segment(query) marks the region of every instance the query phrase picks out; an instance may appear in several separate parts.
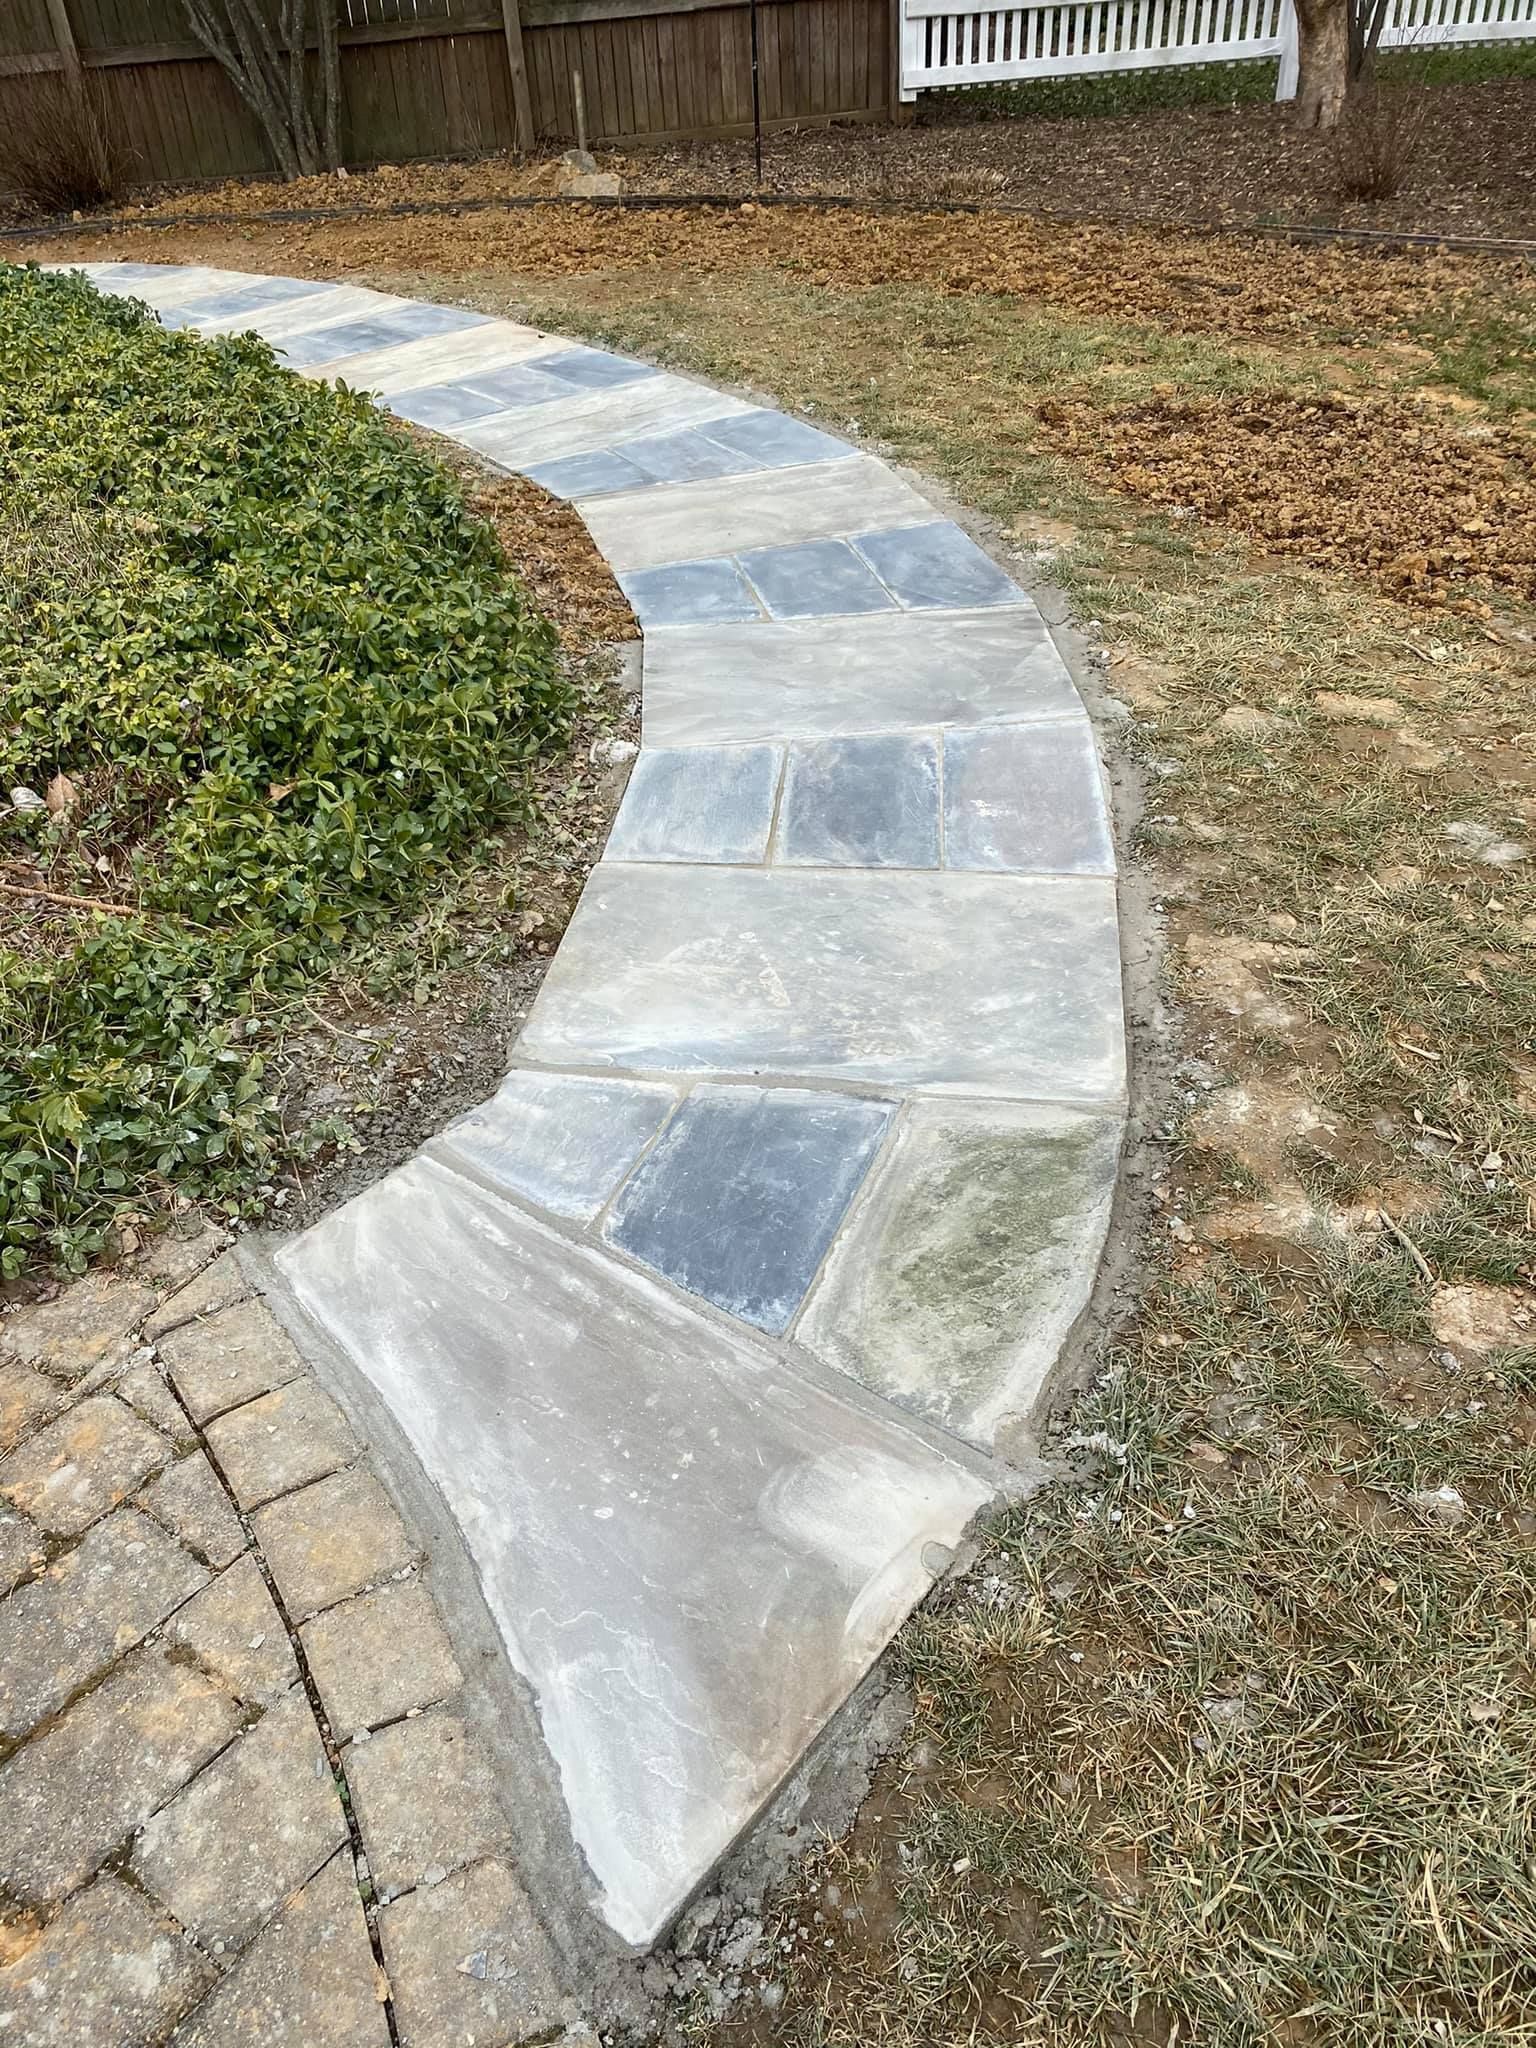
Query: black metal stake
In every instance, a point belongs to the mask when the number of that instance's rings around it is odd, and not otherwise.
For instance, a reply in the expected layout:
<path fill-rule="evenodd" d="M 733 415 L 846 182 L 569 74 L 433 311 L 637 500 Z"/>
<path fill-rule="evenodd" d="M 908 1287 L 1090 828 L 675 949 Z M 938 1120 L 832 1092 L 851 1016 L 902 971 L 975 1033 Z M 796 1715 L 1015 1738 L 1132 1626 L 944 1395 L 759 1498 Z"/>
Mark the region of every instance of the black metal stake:
<path fill-rule="evenodd" d="M 750 0 L 750 31 L 755 172 L 755 183 L 760 189 L 763 179 L 763 168 L 759 68 L 758 0 Z"/>

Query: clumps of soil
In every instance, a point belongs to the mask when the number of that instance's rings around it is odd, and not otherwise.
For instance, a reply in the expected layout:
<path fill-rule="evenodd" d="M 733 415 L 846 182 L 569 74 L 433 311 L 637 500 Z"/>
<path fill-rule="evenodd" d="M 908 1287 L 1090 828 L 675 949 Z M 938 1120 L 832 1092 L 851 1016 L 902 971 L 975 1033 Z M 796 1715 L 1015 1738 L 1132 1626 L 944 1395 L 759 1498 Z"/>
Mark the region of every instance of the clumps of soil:
<path fill-rule="evenodd" d="M 1099 401 L 1048 400 L 1038 417 L 1051 444 L 1139 500 L 1215 522 L 1316 566 L 1362 573 L 1394 599 L 1433 604 L 1466 603 L 1466 587 L 1528 601 L 1536 597 L 1536 474 L 1527 437 L 1481 420 L 1471 429 L 1432 403 L 1395 399 L 1233 394 L 1212 397 L 1157 397 L 1112 411 Z"/>

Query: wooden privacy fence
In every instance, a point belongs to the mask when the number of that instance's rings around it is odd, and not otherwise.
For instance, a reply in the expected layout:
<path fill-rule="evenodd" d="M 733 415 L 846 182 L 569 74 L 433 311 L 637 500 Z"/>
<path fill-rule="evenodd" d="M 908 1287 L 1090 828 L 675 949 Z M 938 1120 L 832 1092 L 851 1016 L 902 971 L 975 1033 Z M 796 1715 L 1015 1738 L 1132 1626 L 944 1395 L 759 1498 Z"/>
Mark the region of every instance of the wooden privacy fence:
<path fill-rule="evenodd" d="M 750 133 L 753 119 L 750 14 L 747 0 L 341 0 L 342 153 L 353 164 L 491 152 L 575 135 L 572 72 L 580 71 L 591 139 L 653 141 Z M 270 169 L 260 133 L 219 68 L 193 44 L 178 0 L 0 0 L 0 122 L 5 122 L 40 75 L 80 65 L 104 99 L 107 118 L 145 180 L 186 180 L 237 175 Z M 893 0 L 759 0 L 759 88 L 764 126 L 886 117 L 899 108 Z M 526 84 L 527 135 L 518 124 L 519 53 Z"/>
<path fill-rule="evenodd" d="M 1296 27 L 1292 0 L 1080 0 L 1048 0 L 1048 4 L 956 11 L 952 0 L 901 0 L 901 98 L 911 100 L 922 90 L 1049 77 L 1262 58 L 1280 58 L 1277 98 L 1293 98 L 1296 88 Z M 1383 48 L 1536 39 L 1536 0 L 1391 0 L 1380 40 Z"/>

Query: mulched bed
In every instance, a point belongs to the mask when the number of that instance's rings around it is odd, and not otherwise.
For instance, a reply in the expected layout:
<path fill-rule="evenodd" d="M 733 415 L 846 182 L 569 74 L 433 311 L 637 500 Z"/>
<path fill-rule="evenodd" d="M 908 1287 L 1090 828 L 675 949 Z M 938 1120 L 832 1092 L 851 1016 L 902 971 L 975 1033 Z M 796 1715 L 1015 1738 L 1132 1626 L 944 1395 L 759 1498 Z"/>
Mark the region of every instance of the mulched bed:
<path fill-rule="evenodd" d="M 1526 600 L 1536 597 L 1536 477 L 1529 438 L 1479 422 L 1472 432 L 1439 407 L 1399 400 L 1302 399 L 1244 394 L 1207 399 L 1157 399 L 1112 411 L 1090 401 L 1047 401 L 1037 415 L 1051 444 L 1142 502 L 1185 509 L 1259 541 L 1271 552 L 1296 555 L 1315 565 L 1362 572 L 1400 600 L 1468 605 L 1467 587 Z"/>
<path fill-rule="evenodd" d="M 1426 112 L 1403 189 L 1396 198 L 1369 203 L 1341 195 L 1338 150 L 1331 139 L 1297 131 L 1285 107 L 1250 102 L 1087 118 L 978 118 L 958 95 L 922 102 L 919 120 L 907 126 L 852 125 L 772 134 L 766 139 L 763 188 L 772 192 L 831 193 L 897 198 L 1002 199 L 1054 217 L 1243 224 L 1335 224 L 1458 235 L 1536 238 L 1536 77 L 1421 87 Z M 465 164 L 394 165 L 286 185 L 258 181 L 147 192 L 132 214 L 228 212 L 554 193 L 562 175 L 553 148 L 548 156 L 526 159 L 503 155 Z M 599 161 L 639 192 L 750 194 L 755 185 L 751 141 L 731 140 L 599 152 Z"/>

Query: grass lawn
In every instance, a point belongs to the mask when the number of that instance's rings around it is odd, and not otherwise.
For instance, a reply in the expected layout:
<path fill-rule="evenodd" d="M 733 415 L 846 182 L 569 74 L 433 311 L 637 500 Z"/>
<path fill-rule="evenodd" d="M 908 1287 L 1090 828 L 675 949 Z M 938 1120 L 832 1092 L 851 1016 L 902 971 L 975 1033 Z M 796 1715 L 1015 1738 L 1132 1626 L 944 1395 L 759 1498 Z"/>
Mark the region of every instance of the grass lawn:
<path fill-rule="evenodd" d="M 360 399 L 294 379 L 253 339 L 206 344 L 174 333 L 75 279 L 6 269 L 0 287 L 0 787 L 12 794 L 0 818 L 0 1275 L 13 1276 L 37 1253 L 77 1269 L 118 1231 L 191 1194 L 240 1208 L 281 1159 L 280 1105 L 271 1062 L 292 1015 L 433 891 L 440 897 L 502 827 L 530 818 L 530 769 L 568 733 L 577 701 L 552 629 L 511 574 L 491 526 L 465 512 L 458 483 Z"/>
<path fill-rule="evenodd" d="M 1133 871 L 1155 907 L 1178 1049 L 1167 1071 L 1143 1016 L 1138 1086 L 1149 1195 L 1133 1217 L 1147 1258 L 1137 1311 L 1106 1339 L 1098 1384 L 1059 1419 L 1056 1483 L 1010 1514 L 975 1567 L 898 1640 L 914 1719 L 857 1822 L 768 1913 L 766 1938 L 723 2019 L 701 2008 L 689 2024 L 723 2048 L 761 2044 L 1196 2044 L 1206 2048 L 1491 2048 L 1536 2041 L 1536 1281 L 1531 1232 L 1536 1191 L 1536 688 L 1528 277 L 1466 262 L 1362 259 L 1240 244 L 977 224 L 974 231 L 735 215 L 718 224 L 585 217 L 129 239 L 111 252 L 334 272 L 532 318 L 760 388 L 923 469 L 992 521 L 1001 552 L 1044 559 L 1103 652 L 1107 749 L 1146 799 L 1125 821 Z"/>

